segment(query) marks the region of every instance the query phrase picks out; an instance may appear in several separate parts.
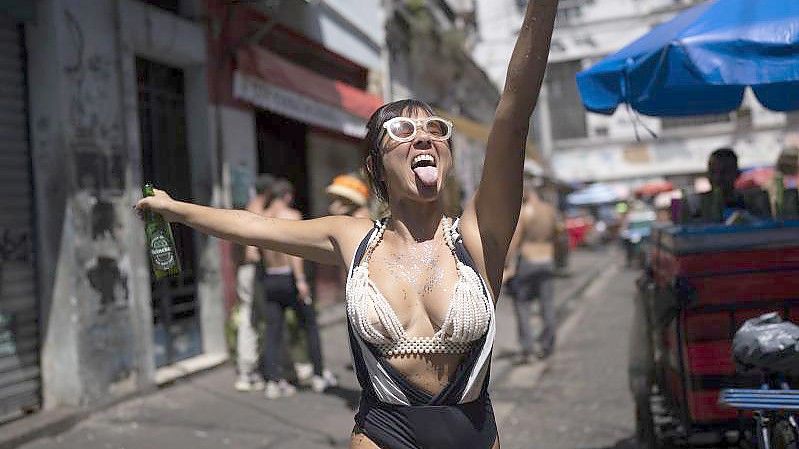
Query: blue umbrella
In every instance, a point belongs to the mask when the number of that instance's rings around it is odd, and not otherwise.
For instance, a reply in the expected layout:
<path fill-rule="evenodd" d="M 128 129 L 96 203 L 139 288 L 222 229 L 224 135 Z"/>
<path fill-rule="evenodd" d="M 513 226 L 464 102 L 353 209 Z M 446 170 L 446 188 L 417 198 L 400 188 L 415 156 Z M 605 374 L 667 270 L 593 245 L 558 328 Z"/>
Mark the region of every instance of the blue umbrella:
<path fill-rule="evenodd" d="M 654 116 L 676 116 L 724 113 L 737 109 L 742 101 L 745 88 L 750 85 L 759 101 L 768 109 L 782 111 L 799 110 L 799 0 L 713 0 L 688 9 L 617 52 L 577 75 L 577 82 L 584 105 L 590 111 L 606 114 L 612 114 L 620 103 L 626 103 L 642 114 Z"/>

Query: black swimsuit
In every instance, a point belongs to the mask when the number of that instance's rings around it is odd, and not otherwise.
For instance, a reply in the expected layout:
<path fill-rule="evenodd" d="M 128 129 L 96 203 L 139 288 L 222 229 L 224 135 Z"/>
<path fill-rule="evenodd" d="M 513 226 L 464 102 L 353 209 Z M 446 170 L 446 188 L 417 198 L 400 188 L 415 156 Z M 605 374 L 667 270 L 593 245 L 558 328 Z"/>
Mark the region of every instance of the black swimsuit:
<path fill-rule="evenodd" d="M 364 434 L 382 449 L 490 449 L 497 438 L 497 430 L 490 399 L 487 391 L 492 347 L 496 328 L 492 311 L 491 321 L 487 333 L 475 343 L 452 377 L 449 384 L 438 394 L 434 396 L 413 385 L 397 370 L 384 359 L 373 345 L 365 341 L 354 328 L 348 316 L 349 337 L 355 370 L 362 392 L 359 410 L 355 417 L 355 432 Z M 456 234 L 454 240 L 457 258 L 476 271 L 473 259 L 469 255 L 460 237 Z M 359 265 L 365 253 L 373 228 L 359 245 L 350 270 Z M 484 294 L 489 295 L 487 285 L 483 282 Z"/>

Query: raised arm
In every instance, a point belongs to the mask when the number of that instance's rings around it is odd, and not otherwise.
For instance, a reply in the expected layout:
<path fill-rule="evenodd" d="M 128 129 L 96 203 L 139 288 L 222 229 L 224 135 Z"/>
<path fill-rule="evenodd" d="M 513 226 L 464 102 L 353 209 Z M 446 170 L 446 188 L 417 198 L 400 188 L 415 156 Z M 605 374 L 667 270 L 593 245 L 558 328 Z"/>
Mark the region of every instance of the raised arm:
<path fill-rule="evenodd" d="M 484 166 L 481 181 L 473 199 L 466 205 L 462 221 L 465 234 L 479 233 L 479 239 L 488 277 L 495 289 L 498 288 L 506 253 L 517 222 L 521 203 L 524 153 L 529 124 L 544 76 L 558 0 L 529 0 L 525 15 L 509 65 L 505 85 L 488 139 Z"/>
<path fill-rule="evenodd" d="M 276 218 L 268 218 L 248 211 L 220 209 L 172 200 L 164 191 L 155 190 L 155 196 L 141 199 L 136 205 L 137 210 L 148 209 L 161 214 L 170 222 L 178 222 L 189 226 L 201 232 L 241 244 L 259 247 L 289 254 L 320 263 L 339 264 L 342 260 L 337 243 L 337 239 L 342 230 L 348 225 L 347 220 L 354 220 L 349 217 L 327 217 L 300 221 Z"/>

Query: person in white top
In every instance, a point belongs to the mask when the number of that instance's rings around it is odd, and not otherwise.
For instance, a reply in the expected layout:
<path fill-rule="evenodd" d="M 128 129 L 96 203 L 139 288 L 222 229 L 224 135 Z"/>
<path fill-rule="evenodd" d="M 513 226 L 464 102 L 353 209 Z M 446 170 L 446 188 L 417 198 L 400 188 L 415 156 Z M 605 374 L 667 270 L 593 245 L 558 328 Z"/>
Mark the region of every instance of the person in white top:
<path fill-rule="evenodd" d="M 253 321 L 253 306 L 256 270 L 260 260 L 259 249 L 253 246 L 245 246 L 243 258 L 237 270 L 237 281 L 236 290 L 239 302 L 238 308 L 236 350 L 238 375 L 233 387 L 237 390 L 245 392 L 263 390 L 264 384 L 261 374 L 257 371 L 258 351 L 258 340 Z M 268 205 L 271 199 L 271 186 L 274 181 L 274 177 L 267 174 L 261 174 L 255 180 L 255 193 L 246 206 L 247 211 L 260 215 Z"/>

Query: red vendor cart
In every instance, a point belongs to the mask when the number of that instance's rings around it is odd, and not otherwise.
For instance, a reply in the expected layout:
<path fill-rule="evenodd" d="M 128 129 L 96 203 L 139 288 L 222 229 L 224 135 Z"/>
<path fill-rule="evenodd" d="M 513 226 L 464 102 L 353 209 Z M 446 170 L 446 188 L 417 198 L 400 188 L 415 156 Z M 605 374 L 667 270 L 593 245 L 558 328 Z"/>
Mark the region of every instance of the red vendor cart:
<path fill-rule="evenodd" d="M 731 342 L 735 332 L 745 320 L 774 310 L 790 321 L 799 322 L 799 221 L 733 226 L 713 225 L 656 227 L 653 231 L 650 264 L 640 280 L 636 306 L 636 320 L 631 340 L 630 378 L 632 390 L 636 399 L 638 437 L 652 447 L 670 444 L 700 445 L 736 443 L 742 427 L 749 418 L 719 403 L 719 390 L 731 387 L 758 388 L 760 379 L 737 371 L 731 359 Z"/>

